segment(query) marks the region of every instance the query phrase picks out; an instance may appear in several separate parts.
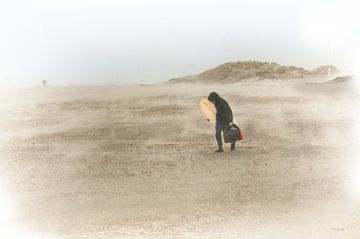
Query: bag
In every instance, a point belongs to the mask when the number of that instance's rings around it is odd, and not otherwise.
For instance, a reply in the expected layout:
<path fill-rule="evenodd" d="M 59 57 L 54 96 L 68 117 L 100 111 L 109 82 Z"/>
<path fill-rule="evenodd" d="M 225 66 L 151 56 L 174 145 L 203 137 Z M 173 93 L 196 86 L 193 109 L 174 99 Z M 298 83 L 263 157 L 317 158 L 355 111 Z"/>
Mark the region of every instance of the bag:
<path fill-rule="evenodd" d="M 229 126 L 224 129 L 223 135 L 225 143 L 236 142 L 234 141 L 242 140 L 244 137 L 243 133 L 237 125 L 233 124 L 232 126 Z"/>

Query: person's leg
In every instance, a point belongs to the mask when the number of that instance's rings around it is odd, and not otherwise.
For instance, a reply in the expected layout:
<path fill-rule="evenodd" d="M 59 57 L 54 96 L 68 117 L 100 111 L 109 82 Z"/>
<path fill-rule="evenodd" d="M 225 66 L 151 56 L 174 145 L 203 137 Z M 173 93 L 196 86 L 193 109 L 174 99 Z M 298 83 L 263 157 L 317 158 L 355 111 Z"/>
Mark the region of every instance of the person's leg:
<path fill-rule="evenodd" d="M 222 131 L 222 127 L 221 123 L 217 122 L 216 121 L 215 131 L 216 129 L 215 135 L 218 145 L 218 150 L 215 152 L 221 152 L 223 151 L 222 146 L 223 148 L 222 139 L 221 133 Z"/>
<path fill-rule="evenodd" d="M 235 142 L 231 142 L 231 151 L 234 151 L 235 149 Z"/>

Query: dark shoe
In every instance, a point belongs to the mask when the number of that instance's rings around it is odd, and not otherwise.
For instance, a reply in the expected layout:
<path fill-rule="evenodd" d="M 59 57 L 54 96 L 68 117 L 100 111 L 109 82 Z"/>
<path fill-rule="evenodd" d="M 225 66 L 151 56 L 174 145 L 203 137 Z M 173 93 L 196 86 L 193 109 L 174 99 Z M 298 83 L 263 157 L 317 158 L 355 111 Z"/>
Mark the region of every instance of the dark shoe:
<path fill-rule="evenodd" d="M 215 153 L 219 153 L 223 152 L 223 149 L 219 148 L 219 149 L 215 151 Z"/>
<path fill-rule="evenodd" d="M 231 143 L 231 151 L 234 151 L 235 149 L 235 142 Z"/>

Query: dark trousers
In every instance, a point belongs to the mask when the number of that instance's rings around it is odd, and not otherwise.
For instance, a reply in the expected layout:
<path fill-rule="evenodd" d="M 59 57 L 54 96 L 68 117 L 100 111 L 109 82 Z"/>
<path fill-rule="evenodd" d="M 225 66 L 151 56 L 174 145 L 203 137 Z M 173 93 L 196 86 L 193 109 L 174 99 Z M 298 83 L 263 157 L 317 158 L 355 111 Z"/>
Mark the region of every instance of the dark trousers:
<path fill-rule="evenodd" d="M 223 145 L 222 141 L 222 137 L 223 125 L 218 121 L 216 121 L 215 130 L 215 135 L 216 139 L 219 149 L 222 149 Z M 234 147 L 235 149 L 235 142 L 232 142 L 231 145 L 232 149 Z"/>
<path fill-rule="evenodd" d="M 222 148 L 222 135 L 221 135 L 223 128 L 222 124 L 218 121 L 216 121 L 215 130 L 215 134 L 216 140 L 218 144 L 218 147 L 221 148 Z"/>

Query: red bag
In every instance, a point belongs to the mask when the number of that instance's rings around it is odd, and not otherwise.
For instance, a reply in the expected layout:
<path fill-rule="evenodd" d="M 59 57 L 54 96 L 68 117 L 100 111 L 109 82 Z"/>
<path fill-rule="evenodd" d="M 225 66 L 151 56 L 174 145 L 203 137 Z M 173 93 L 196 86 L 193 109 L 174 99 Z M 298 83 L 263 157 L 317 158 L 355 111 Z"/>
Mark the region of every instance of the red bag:
<path fill-rule="evenodd" d="M 240 139 L 238 140 L 243 140 L 244 139 L 244 135 L 242 131 L 240 129 Z"/>

